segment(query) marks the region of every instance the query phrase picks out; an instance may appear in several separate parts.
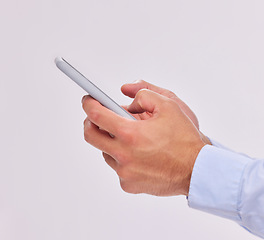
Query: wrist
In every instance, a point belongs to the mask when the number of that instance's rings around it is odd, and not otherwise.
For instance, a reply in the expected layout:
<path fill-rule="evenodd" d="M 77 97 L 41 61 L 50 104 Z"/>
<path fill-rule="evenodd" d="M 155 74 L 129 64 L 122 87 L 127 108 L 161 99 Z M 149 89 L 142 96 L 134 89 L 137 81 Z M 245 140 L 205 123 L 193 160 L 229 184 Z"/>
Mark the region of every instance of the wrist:
<path fill-rule="evenodd" d="M 205 145 L 207 145 L 204 141 L 204 140 L 202 141 L 194 147 L 193 146 L 191 152 L 193 153 L 190 156 L 189 160 L 189 164 L 188 168 L 187 173 L 183 181 L 183 190 L 182 194 L 186 196 L 188 196 L 189 192 L 190 185 L 193 169 L 197 158 L 200 152 Z M 207 138 L 209 142 L 209 140 L 207 137 L 206 140 Z"/>
<path fill-rule="evenodd" d="M 212 144 L 209 138 L 202 133 L 200 131 L 202 141 L 206 144 L 211 145 L 212 145 Z"/>

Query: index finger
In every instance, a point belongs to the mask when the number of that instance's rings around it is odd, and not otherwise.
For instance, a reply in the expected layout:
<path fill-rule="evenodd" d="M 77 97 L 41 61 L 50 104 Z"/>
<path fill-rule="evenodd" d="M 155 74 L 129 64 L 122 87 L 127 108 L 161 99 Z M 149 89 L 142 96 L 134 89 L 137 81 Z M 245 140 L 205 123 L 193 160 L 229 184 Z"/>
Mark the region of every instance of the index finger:
<path fill-rule="evenodd" d="M 133 121 L 120 116 L 102 105 L 97 101 L 91 97 L 89 96 L 85 96 L 82 101 L 84 111 L 85 111 L 89 120 L 96 125 L 101 128 L 117 137 L 118 135 L 119 130 L 120 126 L 123 126 L 128 124 L 128 123 Z"/>
<path fill-rule="evenodd" d="M 165 96 L 170 97 L 174 94 L 169 91 L 166 89 L 162 88 L 150 83 L 143 80 L 140 80 L 133 83 L 129 83 L 125 84 L 121 87 L 121 90 L 125 95 L 130 97 L 133 98 L 136 96 L 137 92 L 141 90 L 142 89 L 147 89 L 155 92 Z"/>

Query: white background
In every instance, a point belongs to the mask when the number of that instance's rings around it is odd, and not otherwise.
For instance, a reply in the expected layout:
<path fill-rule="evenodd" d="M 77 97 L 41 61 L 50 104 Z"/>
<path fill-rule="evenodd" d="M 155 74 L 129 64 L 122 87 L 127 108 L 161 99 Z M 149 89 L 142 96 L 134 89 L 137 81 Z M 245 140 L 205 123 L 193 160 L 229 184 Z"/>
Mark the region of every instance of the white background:
<path fill-rule="evenodd" d="M 100 152 L 87 144 L 83 139 L 83 122 L 85 115 L 81 107 L 81 99 L 85 92 L 69 80 L 54 66 L 54 58 L 59 54 L 73 64 L 117 101 L 122 104 L 131 102 L 120 93 L 120 86 L 124 83 L 142 79 L 172 90 L 192 108 L 199 118 L 202 132 L 235 150 L 246 153 L 253 157 L 263 157 L 264 127 L 263 91 L 264 69 L 264 0 L 223 0 L 219 1 L 201 0 L 71 0 L 13 0 L 1 1 L 0 9 L 0 150 L 0 240 L 36 240 L 133 239 L 201 239 L 205 240 L 240 239 L 257 239 L 233 222 L 188 208 L 186 199 L 182 197 L 161 198 L 144 195 L 130 195 L 121 190 L 116 174 L 105 163 Z"/>

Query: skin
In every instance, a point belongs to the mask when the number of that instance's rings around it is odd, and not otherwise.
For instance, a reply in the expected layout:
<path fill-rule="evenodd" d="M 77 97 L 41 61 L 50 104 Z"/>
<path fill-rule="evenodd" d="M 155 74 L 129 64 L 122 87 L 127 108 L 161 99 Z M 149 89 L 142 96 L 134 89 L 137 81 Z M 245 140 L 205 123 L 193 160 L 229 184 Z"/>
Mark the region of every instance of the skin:
<path fill-rule="evenodd" d="M 121 187 L 125 192 L 137 194 L 138 193 L 144 193 L 159 196 L 188 195 L 192 172 L 195 161 L 200 151 L 206 144 L 210 144 L 210 140 L 199 131 L 199 124 L 195 115 L 187 105 L 172 92 L 141 80 L 131 84 L 124 84 L 121 89 L 126 96 L 133 98 L 133 102 L 128 106 L 123 106 L 127 111 L 131 112 L 138 121 L 130 120 L 122 117 L 114 113 L 89 96 L 84 96 L 82 101 L 84 110 L 88 116 L 84 122 L 84 136 L 86 141 L 103 152 L 103 156 L 107 164 L 116 171 L 119 177 Z"/>

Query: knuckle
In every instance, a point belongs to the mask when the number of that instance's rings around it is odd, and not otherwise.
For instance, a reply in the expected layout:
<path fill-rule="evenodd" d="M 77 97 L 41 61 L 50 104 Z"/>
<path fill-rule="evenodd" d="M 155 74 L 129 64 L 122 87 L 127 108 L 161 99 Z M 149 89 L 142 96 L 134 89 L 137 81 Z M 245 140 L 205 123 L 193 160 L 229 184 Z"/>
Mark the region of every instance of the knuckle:
<path fill-rule="evenodd" d="M 176 94 L 170 90 L 166 90 L 168 91 L 168 97 L 172 98 L 177 96 L 176 95 Z"/>
<path fill-rule="evenodd" d="M 141 79 L 140 79 L 136 81 L 136 83 L 145 84 L 146 84 L 146 81 L 145 81 Z"/>
<path fill-rule="evenodd" d="M 175 102 L 170 99 L 165 99 L 162 103 L 162 108 L 165 110 L 169 111 L 173 108 L 174 108 L 176 107 L 174 106 L 178 104 L 175 104 Z"/>
<path fill-rule="evenodd" d="M 117 171 L 117 173 L 120 179 L 122 179 L 122 181 L 126 181 L 130 179 L 130 176 L 131 174 L 128 168 L 126 167 L 120 167 Z"/>
<path fill-rule="evenodd" d="M 120 185 L 123 191 L 127 193 L 136 193 L 134 186 L 129 182 L 121 180 L 120 183 Z"/>
<path fill-rule="evenodd" d="M 90 142 L 90 135 L 87 130 L 86 132 L 85 130 L 84 134 L 84 138 L 86 142 Z"/>
<path fill-rule="evenodd" d="M 85 120 L 83 122 L 84 128 L 86 126 L 88 119 L 89 118 L 85 118 Z"/>
<path fill-rule="evenodd" d="M 130 156 L 127 154 L 120 152 L 116 152 L 112 155 L 114 155 L 114 159 L 115 159 L 124 167 L 120 168 L 120 171 L 124 171 L 121 169 L 127 166 L 126 165 L 132 160 L 130 160 Z"/>
<path fill-rule="evenodd" d="M 99 111 L 95 108 L 91 108 L 88 112 L 88 114 L 87 114 L 90 120 L 97 122 L 100 116 L 100 115 Z"/>
<path fill-rule="evenodd" d="M 146 94 L 149 90 L 147 89 L 140 89 L 137 93 L 137 97 L 139 98 Z"/>
<path fill-rule="evenodd" d="M 91 138 L 91 125 L 89 121 L 87 119 L 86 122 L 84 129 L 84 138 L 86 142 L 90 142 Z"/>
<path fill-rule="evenodd" d="M 125 182 L 121 180 L 120 179 L 120 184 L 121 188 L 123 191 L 128 193 L 128 187 L 127 189 L 128 184 Z"/>
<path fill-rule="evenodd" d="M 140 89 L 137 93 L 135 98 L 136 100 L 136 101 L 140 102 L 145 98 L 143 97 L 147 97 L 146 96 L 149 92 L 149 90 L 147 89 Z"/>

